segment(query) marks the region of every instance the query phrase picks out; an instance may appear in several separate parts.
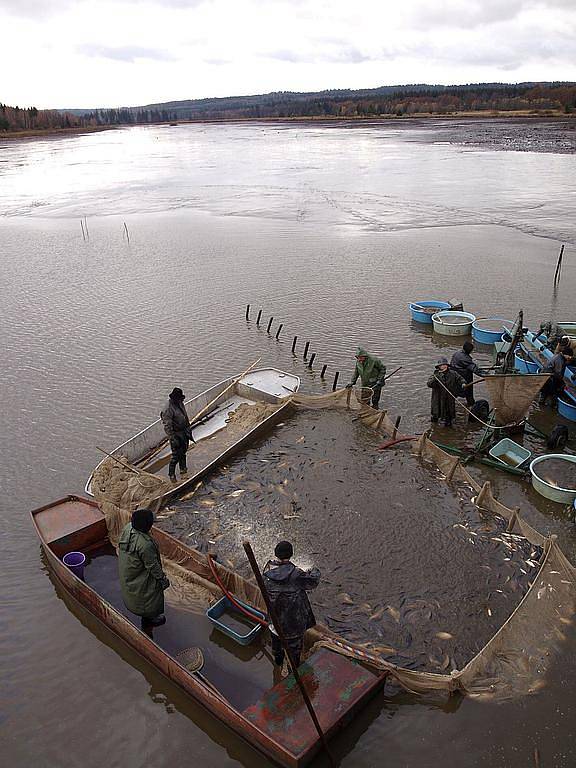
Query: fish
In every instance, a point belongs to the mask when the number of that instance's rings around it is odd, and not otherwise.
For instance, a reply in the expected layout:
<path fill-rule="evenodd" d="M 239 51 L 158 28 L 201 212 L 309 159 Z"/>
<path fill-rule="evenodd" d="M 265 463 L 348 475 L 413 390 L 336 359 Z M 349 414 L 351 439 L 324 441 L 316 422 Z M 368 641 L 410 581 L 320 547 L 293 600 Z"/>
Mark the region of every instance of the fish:
<path fill-rule="evenodd" d="M 395 608 L 392 606 L 388 605 L 386 609 L 392 617 L 398 624 L 399 622 L 400 616 L 400 612 Z"/>
<path fill-rule="evenodd" d="M 491 607 L 487 607 L 486 610 L 489 617 L 493 616 L 492 615 L 492 612 L 490 608 Z"/>
<path fill-rule="evenodd" d="M 380 646 L 375 646 L 371 649 L 373 652 L 393 655 L 397 653 L 397 650 L 394 648 L 389 646 L 385 646 L 379 645 Z"/>
<path fill-rule="evenodd" d="M 227 495 L 232 498 L 236 498 L 245 493 L 245 489 L 238 489 Z"/>
<path fill-rule="evenodd" d="M 292 514 L 290 515 L 283 515 L 283 519 L 286 520 L 298 519 L 302 516 L 298 514 Z"/>
<path fill-rule="evenodd" d="M 453 635 L 448 632 L 444 631 L 440 631 L 436 633 L 436 637 L 440 639 L 445 640 L 453 639 Z"/>
<path fill-rule="evenodd" d="M 383 607 L 374 612 L 373 614 L 369 616 L 369 620 L 374 621 L 380 618 L 383 614 L 385 609 Z"/>
<path fill-rule="evenodd" d="M 299 443 L 301 443 L 305 441 L 305 436 L 303 435 L 294 442 Z"/>
<path fill-rule="evenodd" d="M 352 605 L 354 604 L 354 601 L 348 593 L 342 592 L 337 595 L 337 596 L 341 601 L 341 602 L 345 604 Z"/>
<path fill-rule="evenodd" d="M 204 499 L 199 501 L 199 503 L 204 506 L 209 507 L 215 506 L 216 502 L 212 500 Z"/>

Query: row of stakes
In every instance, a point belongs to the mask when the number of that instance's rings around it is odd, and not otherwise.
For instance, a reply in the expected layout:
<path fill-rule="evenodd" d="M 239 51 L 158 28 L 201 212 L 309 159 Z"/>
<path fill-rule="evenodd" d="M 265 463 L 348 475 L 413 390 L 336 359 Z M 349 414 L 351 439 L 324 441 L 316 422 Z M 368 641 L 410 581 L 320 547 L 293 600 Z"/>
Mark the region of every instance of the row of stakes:
<path fill-rule="evenodd" d="M 308 363 L 307 368 L 312 369 L 317 354 L 313 352 L 308 360 L 308 355 L 310 344 L 309 340 L 304 345 L 303 360 Z M 334 377 L 332 387 L 332 391 L 336 390 L 340 372 L 336 371 Z M 299 337 L 294 335 L 291 350 L 292 354 L 296 356 L 296 345 Z M 279 340 L 281 332 L 284 326 L 280 322 L 275 334 L 275 339 Z M 250 312 L 251 306 L 249 303 L 246 307 L 245 317 L 246 321 L 250 321 Z M 324 380 L 328 365 L 324 364 L 319 375 Z M 268 322 L 267 329 L 267 333 L 270 334 L 274 319 L 273 315 Z M 260 308 L 256 320 L 256 324 L 259 328 L 263 310 Z"/>

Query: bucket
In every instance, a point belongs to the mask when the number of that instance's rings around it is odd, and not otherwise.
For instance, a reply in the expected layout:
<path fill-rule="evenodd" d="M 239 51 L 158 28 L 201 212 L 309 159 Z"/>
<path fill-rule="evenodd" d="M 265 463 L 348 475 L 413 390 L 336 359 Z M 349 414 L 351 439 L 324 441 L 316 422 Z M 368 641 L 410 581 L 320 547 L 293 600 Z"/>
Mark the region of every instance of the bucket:
<path fill-rule="evenodd" d="M 84 568 L 86 559 L 84 554 L 80 552 L 70 552 L 63 556 L 63 562 L 78 578 L 83 579 L 84 575 Z"/>
<path fill-rule="evenodd" d="M 470 313 L 459 311 L 445 310 L 437 313 L 432 316 L 433 327 L 436 332 L 443 335 L 454 336 L 466 335 L 470 334 L 472 323 L 476 320 L 476 316 Z"/>

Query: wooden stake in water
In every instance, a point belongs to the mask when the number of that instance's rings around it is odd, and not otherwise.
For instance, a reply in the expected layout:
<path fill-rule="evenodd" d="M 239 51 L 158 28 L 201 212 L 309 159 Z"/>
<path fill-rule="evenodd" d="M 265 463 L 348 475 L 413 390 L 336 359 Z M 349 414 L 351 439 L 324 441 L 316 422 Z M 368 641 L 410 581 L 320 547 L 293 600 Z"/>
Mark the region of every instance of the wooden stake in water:
<path fill-rule="evenodd" d="M 246 321 L 249 321 L 250 317 L 250 305 L 249 303 L 246 307 L 245 317 Z"/>
<path fill-rule="evenodd" d="M 316 353 L 313 353 L 310 358 L 309 362 L 308 363 L 308 368 L 311 369 L 312 369 L 313 365 L 316 355 Z"/>
<path fill-rule="evenodd" d="M 278 328 L 275 336 L 276 340 L 279 340 L 279 336 L 283 327 L 283 324 L 280 324 Z"/>
<path fill-rule="evenodd" d="M 258 313 L 256 321 L 256 325 L 259 326 L 261 317 L 262 315 L 262 309 L 260 309 Z"/>
<path fill-rule="evenodd" d="M 292 350 L 291 348 L 292 354 L 295 354 L 295 349 L 298 338 L 298 336 L 294 336 L 292 346 Z"/>
<path fill-rule="evenodd" d="M 338 379 L 339 378 L 339 374 L 338 370 L 335 374 L 332 387 L 332 391 L 336 391 Z"/>
<path fill-rule="evenodd" d="M 81 218 L 81 226 L 83 238 L 84 241 L 86 241 L 86 236 L 85 234 L 83 221 Z"/>
<path fill-rule="evenodd" d="M 307 358 L 308 351 L 309 349 L 310 343 L 308 340 L 305 345 L 303 354 L 303 358 L 306 362 Z"/>
<path fill-rule="evenodd" d="M 130 242 L 130 238 L 127 226 L 125 222 L 124 223 L 124 229 L 126 236 L 128 244 Z"/>
<path fill-rule="evenodd" d="M 323 380 L 325 378 L 325 374 L 327 369 L 327 364 L 324 364 L 321 370 L 320 376 Z"/>
<path fill-rule="evenodd" d="M 291 651 L 288 645 L 281 625 L 279 622 L 275 609 L 270 600 L 261 573 L 251 546 L 248 541 L 244 541 L 243 546 L 258 585 L 267 608 L 268 615 L 288 660 L 296 683 L 300 691 L 307 709 L 313 722 L 329 761 L 330 766 L 334 768 L 335 763 L 329 748 L 327 740 L 315 712 L 312 702 L 299 674 L 298 669 L 295 664 Z"/>
<path fill-rule="evenodd" d="M 554 286 L 556 286 L 559 281 L 563 257 L 564 250 L 565 246 L 562 244 L 559 255 L 554 276 Z"/>
<path fill-rule="evenodd" d="M 270 331 L 274 318 L 272 317 L 274 316 L 270 317 L 267 328 L 267 333 L 270 333 Z"/>
<path fill-rule="evenodd" d="M 87 220 L 85 216 L 84 218 L 84 225 L 86 233 L 86 236 L 89 241 L 89 233 L 87 224 Z"/>

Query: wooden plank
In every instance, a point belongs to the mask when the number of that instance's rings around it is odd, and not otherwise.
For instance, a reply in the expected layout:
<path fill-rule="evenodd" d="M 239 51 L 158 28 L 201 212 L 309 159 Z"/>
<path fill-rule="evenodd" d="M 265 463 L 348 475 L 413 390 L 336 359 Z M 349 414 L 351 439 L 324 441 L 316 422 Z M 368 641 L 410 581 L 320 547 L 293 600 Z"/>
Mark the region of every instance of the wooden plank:
<path fill-rule="evenodd" d="M 331 734 L 345 723 L 356 708 L 368 701 L 384 683 L 384 678 L 367 669 L 357 662 L 324 647 L 312 654 L 299 670 L 301 676 L 323 729 L 327 734 Z M 244 716 L 275 741 L 297 757 L 297 764 L 305 763 L 318 748 L 318 736 L 304 704 L 302 696 L 295 683 L 294 676 L 290 675 L 269 691 L 257 702 L 244 711 Z"/>

